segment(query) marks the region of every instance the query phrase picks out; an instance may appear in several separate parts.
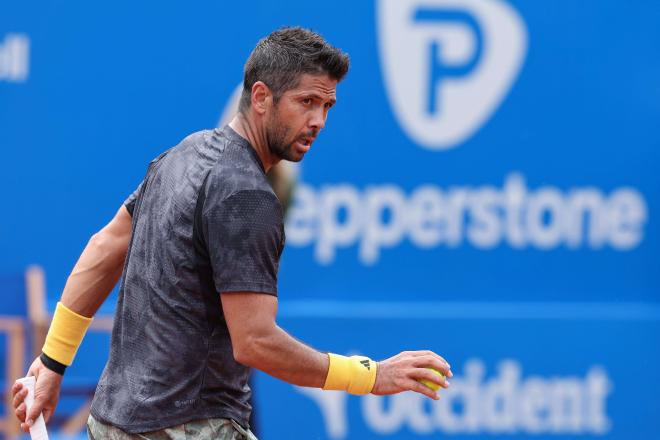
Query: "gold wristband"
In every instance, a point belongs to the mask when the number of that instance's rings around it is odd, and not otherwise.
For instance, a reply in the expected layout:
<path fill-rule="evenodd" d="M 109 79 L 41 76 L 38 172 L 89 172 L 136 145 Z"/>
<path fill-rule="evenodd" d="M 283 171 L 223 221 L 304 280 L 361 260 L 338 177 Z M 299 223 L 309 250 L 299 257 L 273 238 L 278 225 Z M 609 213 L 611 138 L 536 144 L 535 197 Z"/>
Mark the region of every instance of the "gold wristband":
<path fill-rule="evenodd" d="M 363 356 L 353 356 L 349 357 L 328 353 L 329 361 L 329 368 L 325 383 L 323 387 L 324 390 L 339 390 L 346 391 L 352 394 L 367 394 L 371 392 L 375 383 L 377 372 L 377 362 Z"/>
<path fill-rule="evenodd" d="M 92 318 L 85 317 L 74 312 L 65 306 L 60 302 L 58 302 L 42 351 L 49 357 L 62 364 L 69 366 L 72 364 L 74 357 L 91 322 Z"/>

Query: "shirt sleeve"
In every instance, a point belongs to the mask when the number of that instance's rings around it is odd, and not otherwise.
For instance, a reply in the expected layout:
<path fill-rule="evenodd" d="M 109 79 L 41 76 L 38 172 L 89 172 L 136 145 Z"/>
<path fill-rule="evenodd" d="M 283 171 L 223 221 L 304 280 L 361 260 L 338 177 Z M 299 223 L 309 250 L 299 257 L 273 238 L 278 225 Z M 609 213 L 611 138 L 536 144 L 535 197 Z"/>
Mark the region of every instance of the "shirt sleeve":
<path fill-rule="evenodd" d="M 152 171 L 157 165 L 172 149 L 165 151 L 151 161 L 147 169 L 147 174 L 145 178 L 138 186 L 132 194 L 124 201 L 124 205 L 128 211 L 133 218 L 134 209 L 137 201 L 140 195 L 140 193 L 149 175 Z"/>
<path fill-rule="evenodd" d="M 277 276 L 280 258 L 284 243 L 284 234 L 281 205 L 273 193 L 263 190 L 242 190 L 219 202 L 214 201 L 212 197 L 205 200 L 202 215 L 202 221 L 215 287 L 219 293 L 238 291 L 256 292 L 277 295 Z"/>
<path fill-rule="evenodd" d="M 133 216 L 135 205 L 141 189 L 144 183 L 143 181 L 128 198 L 123 203 L 130 215 Z"/>

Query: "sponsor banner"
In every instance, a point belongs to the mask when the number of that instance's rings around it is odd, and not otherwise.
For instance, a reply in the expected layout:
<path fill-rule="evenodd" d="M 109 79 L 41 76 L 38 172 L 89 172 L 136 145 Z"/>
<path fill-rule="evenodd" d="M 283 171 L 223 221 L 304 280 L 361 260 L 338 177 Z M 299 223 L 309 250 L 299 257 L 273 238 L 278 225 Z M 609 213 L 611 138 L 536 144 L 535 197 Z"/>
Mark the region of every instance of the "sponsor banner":
<path fill-rule="evenodd" d="M 264 440 L 282 438 L 293 428 L 307 438 L 330 439 L 400 439 L 452 437 L 457 439 L 504 435 L 508 438 L 560 439 L 584 437 L 609 439 L 644 438 L 644 433 L 657 432 L 658 426 L 654 416 L 660 409 L 656 396 L 660 391 L 660 382 L 654 373 L 660 366 L 660 355 L 648 348 L 660 344 L 660 309 L 648 310 L 631 304 L 623 314 L 618 304 L 602 305 L 590 310 L 577 306 L 581 319 L 571 313 L 572 305 L 568 304 L 546 307 L 482 306 L 447 304 L 381 304 L 370 312 L 363 307 L 349 318 L 341 318 L 340 306 L 351 307 L 351 303 L 306 305 L 287 307 L 285 303 L 281 325 L 317 348 L 349 354 L 364 354 L 381 360 L 404 349 L 431 348 L 448 359 L 455 375 L 448 390 L 442 390 L 440 400 L 435 402 L 414 392 L 388 396 L 358 396 L 291 386 L 260 373 L 256 375 L 258 418 Z M 459 318 L 451 318 L 445 308 L 452 309 Z M 440 318 L 431 317 L 436 311 Z"/>
<path fill-rule="evenodd" d="M 657 301 L 658 279 L 652 275 L 660 244 L 656 220 L 659 200 L 657 131 L 659 60 L 647 54 L 657 52 L 657 10 L 630 4 L 623 13 L 615 2 L 560 2 L 552 6 L 542 2 L 491 0 L 380 0 L 355 4 L 345 1 L 323 14 L 300 0 L 277 6 L 262 3 L 250 29 L 235 19 L 249 12 L 250 6 L 210 2 L 160 9 L 154 21 L 130 20 L 120 8 L 110 11 L 69 3 L 29 11 L 19 4 L 8 6 L 0 19 L 0 79 L 3 96 L 0 142 L 5 151 L 0 186 L 19 189 L 8 193 L 7 205 L 26 210 L 38 194 L 40 213 L 79 211 L 75 224 L 64 215 L 51 216 L 47 229 L 33 216 L 19 222 L 12 215 L 0 221 L 0 245 L 9 252 L 0 263 L 12 268 L 34 262 L 31 251 L 47 241 L 51 250 L 38 255 L 59 292 L 83 242 L 111 216 L 120 202 L 138 185 L 148 161 L 192 132 L 230 119 L 244 60 L 260 37 L 286 23 L 313 27 L 351 55 L 352 69 L 338 88 L 338 104 L 331 110 L 326 127 L 299 168 L 302 182 L 287 226 L 289 238 L 281 272 L 281 290 L 290 298 L 320 297 L 346 300 L 359 292 L 360 299 L 417 299 L 616 300 Z M 622 13 L 615 53 L 607 44 Z M 202 20 L 195 32 L 185 32 L 176 24 Z M 93 25 L 86 17 L 99 14 L 109 19 Z M 147 5 L 140 5 L 135 14 L 154 15 Z M 120 24 L 126 30 L 120 37 L 110 37 Z M 32 230 L 32 234 L 12 234 L 21 228 Z"/>
<path fill-rule="evenodd" d="M 342 125 L 336 141 L 322 144 L 331 152 L 313 150 L 302 170 L 303 184 L 298 187 L 287 225 L 288 247 L 283 268 L 283 290 L 301 298 L 316 294 L 336 299 L 349 299 L 359 292 L 362 299 L 394 298 L 405 301 L 413 291 L 415 299 L 615 300 L 625 291 L 627 300 L 657 300 L 656 283 L 643 274 L 650 255 L 658 251 L 658 236 L 651 231 L 656 207 L 651 203 L 658 191 L 638 178 L 650 169 L 642 165 L 621 167 L 611 161 L 617 156 L 619 133 L 605 139 L 597 104 L 613 89 L 578 88 L 571 75 L 591 63 L 601 64 L 602 57 L 579 57 L 561 62 L 551 55 L 555 43 L 546 37 L 551 30 L 531 5 L 500 0 L 378 0 L 374 6 L 373 25 L 378 51 L 378 71 L 385 107 L 370 106 L 380 126 L 369 125 L 373 118 L 346 109 L 358 123 Z M 565 88 L 561 102 L 538 101 L 540 92 L 557 86 L 558 76 Z M 572 28 L 571 42 L 594 37 L 585 28 Z M 574 102 L 589 102 L 590 112 L 579 111 Z M 366 78 L 350 77 L 369 93 Z M 538 62 L 540 58 L 556 67 L 551 73 Z M 640 144 L 630 146 L 628 151 L 651 151 Z M 305 267 L 310 277 L 296 276 L 298 268 Z M 616 172 L 597 172 L 605 163 Z M 646 141 L 657 136 L 646 130 Z M 562 126 L 554 125 L 561 112 Z"/>

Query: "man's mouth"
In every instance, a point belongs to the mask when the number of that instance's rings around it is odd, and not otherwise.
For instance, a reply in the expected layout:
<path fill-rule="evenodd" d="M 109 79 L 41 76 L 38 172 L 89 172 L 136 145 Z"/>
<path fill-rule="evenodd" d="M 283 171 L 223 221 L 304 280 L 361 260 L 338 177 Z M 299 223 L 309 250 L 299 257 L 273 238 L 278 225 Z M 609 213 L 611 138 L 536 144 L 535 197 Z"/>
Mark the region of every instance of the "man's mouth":
<path fill-rule="evenodd" d="M 306 152 L 310 149 L 313 142 L 315 138 L 310 136 L 306 136 L 298 139 L 297 143 L 298 142 L 304 151 L 305 152 Z"/>

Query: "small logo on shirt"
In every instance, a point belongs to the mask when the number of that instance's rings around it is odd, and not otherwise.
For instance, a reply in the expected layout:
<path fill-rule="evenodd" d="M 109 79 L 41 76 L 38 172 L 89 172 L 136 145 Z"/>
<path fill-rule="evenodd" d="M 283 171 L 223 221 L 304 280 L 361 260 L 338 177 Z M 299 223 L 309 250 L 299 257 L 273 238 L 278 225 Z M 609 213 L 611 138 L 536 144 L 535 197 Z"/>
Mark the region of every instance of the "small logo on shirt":
<path fill-rule="evenodd" d="M 187 400 L 179 400 L 175 401 L 175 406 L 178 408 L 180 408 L 184 406 L 193 405 L 196 401 L 196 399 L 191 399 Z"/>

